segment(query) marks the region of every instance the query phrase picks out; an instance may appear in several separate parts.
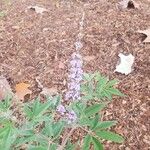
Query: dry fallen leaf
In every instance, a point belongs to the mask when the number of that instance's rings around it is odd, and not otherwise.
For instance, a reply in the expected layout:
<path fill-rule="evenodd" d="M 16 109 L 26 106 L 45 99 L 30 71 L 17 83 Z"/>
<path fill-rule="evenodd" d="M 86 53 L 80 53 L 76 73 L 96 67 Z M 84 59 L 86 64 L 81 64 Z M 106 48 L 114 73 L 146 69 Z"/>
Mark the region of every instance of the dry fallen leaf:
<path fill-rule="evenodd" d="M 120 58 L 120 64 L 116 66 L 115 72 L 117 72 L 127 75 L 132 72 L 132 66 L 134 62 L 135 57 L 131 54 L 127 55 L 125 55 L 121 53 L 118 55 Z"/>
<path fill-rule="evenodd" d="M 11 95 L 9 96 L 13 96 L 13 93 L 9 84 L 6 78 L 2 76 L 0 76 L 0 100 L 2 100 L 6 98 L 6 96 Z"/>
<path fill-rule="evenodd" d="M 147 36 L 145 40 L 142 42 L 147 43 L 149 43 L 150 41 L 150 29 L 146 29 L 148 30 L 140 30 L 136 32 L 144 34 Z"/>
<path fill-rule="evenodd" d="M 42 13 L 47 12 L 47 9 L 37 6 L 30 6 L 28 7 L 30 10 L 34 10 L 37 14 L 44 14 Z"/>
<path fill-rule="evenodd" d="M 23 100 L 24 100 L 24 96 L 28 94 L 31 94 L 33 92 L 27 88 L 31 87 L 30 86 L 30 84 L 24 83 L 23 82 L 18 84 L 17 84 L 15 88 L 16 92 L 16 95 L 18 99 Z"/>
<path fill-rule="evenodd" d="M 123 0 L 119 2 L 119 6 L 123 9 L 130 8 L 137 8 L 137 9 L 141 6 L 133 0 Z"/>

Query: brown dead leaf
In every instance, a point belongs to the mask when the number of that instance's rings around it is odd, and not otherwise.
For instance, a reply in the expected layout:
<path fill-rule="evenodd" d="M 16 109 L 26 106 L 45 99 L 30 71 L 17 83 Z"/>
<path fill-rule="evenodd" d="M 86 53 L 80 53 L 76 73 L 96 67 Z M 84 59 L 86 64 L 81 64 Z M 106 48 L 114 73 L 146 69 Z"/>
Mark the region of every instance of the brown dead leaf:
<path fill-rule="evenodd" d="M 24 83 L 23 82 L 18 84 L 17 84 L 15 88 L 16 92 L 16 95 L 18 99 L 23 100 L 24 100 L 24 96 L 28 94 L 31 94 L 33 92 L 27 88 L 31 87 L 30 86 L 30 84 Z"/>
<path fill-rule="evenodd" d="M 133 0 L 123 0 L 119 2 L 119 7 L 123 9 L 127 9 L 125 8 L 131 9 L 135 9 L 135 8 L 139 9 L 140 7 L 140 5 L 136 2 Z"/>
<path fill-rule="evenodd" d="M 30 6 L 27 8 L 34 11 L 38 14 L 44 14 L 42 13 L 49 11 L 47 9 L 37 6 Z"/>
<path fill-rule="evenodd" d="M 148 30 L 140 30 L 136 32 L 141 33 L 147 36 L 145 40 L 142 42 L 147 43 L 149 43 L 150 41 L 150 29 L 146 29 Z"/>
<path fill-rule="evenodd" d="M 0 76 L 0 100 L 1 100 L 5 99 L 7 95 L 13 96 L 13 93 L 9 84 L 6 78 L 2 76 Z"/>

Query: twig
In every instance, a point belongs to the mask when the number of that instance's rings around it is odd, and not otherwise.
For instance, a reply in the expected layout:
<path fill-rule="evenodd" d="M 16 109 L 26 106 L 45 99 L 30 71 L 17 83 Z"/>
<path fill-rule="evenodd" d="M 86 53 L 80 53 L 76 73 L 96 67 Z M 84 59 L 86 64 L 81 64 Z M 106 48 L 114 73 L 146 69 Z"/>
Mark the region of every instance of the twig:
<path fill-rule="evenodd" d="M 57 150 L 63 150 L 69 138 L 72 134 L 75 129 L 75 128 L 76 127 L 72 128 L 66 137 L 62 144 Z"/>
<path fill-rule="evenodd" d="M 100 140 L 101 142 L 101 140 L 93 131 L 89 130 L 88 130 L 80 126 L 80 128 L 86 132 L 93 137 L 94 137 Z"/>

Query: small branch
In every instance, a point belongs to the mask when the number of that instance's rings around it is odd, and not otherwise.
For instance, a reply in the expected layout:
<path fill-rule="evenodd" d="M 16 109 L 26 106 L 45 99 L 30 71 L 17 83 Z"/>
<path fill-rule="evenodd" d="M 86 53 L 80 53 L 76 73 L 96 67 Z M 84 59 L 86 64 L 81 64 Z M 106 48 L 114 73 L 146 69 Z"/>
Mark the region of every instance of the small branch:
<path fill-rule="evenodd" d="M 100 140 L 101 142 L 101 140 L 95 133 L 90 130 L 88 130 L 82 127 L 79 127 L 90 135 Z"/>
<path fill-rule="evenodd" d="M 72 134 L 75 129 L 76 128 L 72 128 L 66 137 L 62 144 L 57 150 L 63 150 L 69 138 Z"/>

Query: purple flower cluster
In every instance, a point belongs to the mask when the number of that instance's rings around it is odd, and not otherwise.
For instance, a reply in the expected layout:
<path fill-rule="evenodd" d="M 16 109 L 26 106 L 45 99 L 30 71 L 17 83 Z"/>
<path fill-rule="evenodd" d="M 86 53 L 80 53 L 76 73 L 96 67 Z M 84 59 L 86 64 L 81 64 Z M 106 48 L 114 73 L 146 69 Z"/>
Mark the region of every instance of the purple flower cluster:
<path fill-rule="evenodd" d="M 82 59 L 81 55 L 77 53 L 73 53 L 72 56 L 72 58 L 70 62 L 70 70 L 69 70 L 70 72 L 68 76 L 69 80 L 68 86 L 68 90 L 65 96 L 65 100 L 79 100 L 80 98 L 80 83 L 82 79 L 83 74 L 82 65 Z"/>
<path fill-rule="evenodd" d="M 81 55 L 75 52 L 75 53 L 72 54 L 69 68 L 68 82 L 69 80 L 68 87 L 68 91 L 67 91 L 65 96 L 65 100 L 69 100 L 73 101 L 76 100 L 80 100 L 80 84 L 83 76 L 82 63 L 82 59 Z M 75 112 L 72 110 L 68 111 L 61 103 L 57 108 L 57 112 L 58 112 L 67 119 L 68 124 L 70 124 L 76 121 L 77 120 L 77 116 Z M 82 44 L 81 46 L 79 42 L 76 46 L 79 50 L 82 46 Z"/>
<path fill-rule="evenodd" d="M 77 116 L 75 112 L 73 110 L 69 112 L 68 111 L 67 116 L 68 124 L 75 122 L 77 120 Z"/>
<path fill-rule="evenodd" d="M 66 117 L 68 124 L 72 123 L 76 121 L 77 117 L 76 113 L 72 110 L 71 111 L 67 111 L 65 107 L 61 104 L 57 106 L 57 113 L 58 111 L 61 115 L 66 116 Z"/>
<path fill-rule="evenodd" d="M 57 111 L 62 115 L 64 115 L 66 111 L 65 107 L 61 104 L 57 106 Z"/>

